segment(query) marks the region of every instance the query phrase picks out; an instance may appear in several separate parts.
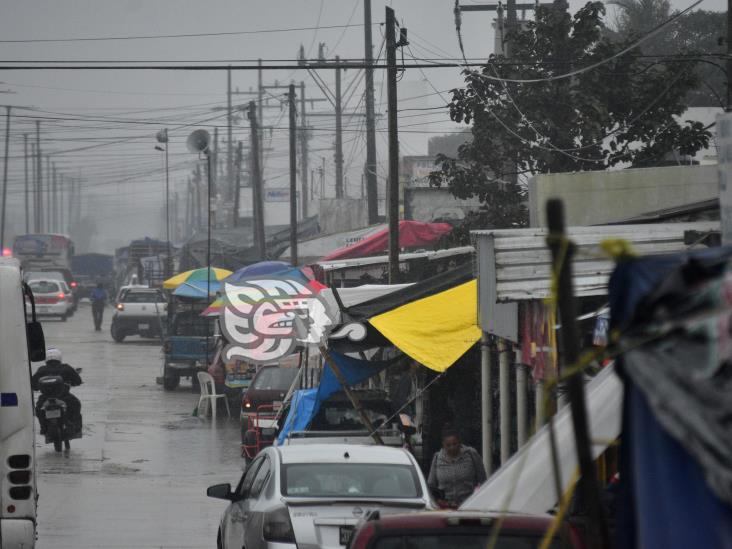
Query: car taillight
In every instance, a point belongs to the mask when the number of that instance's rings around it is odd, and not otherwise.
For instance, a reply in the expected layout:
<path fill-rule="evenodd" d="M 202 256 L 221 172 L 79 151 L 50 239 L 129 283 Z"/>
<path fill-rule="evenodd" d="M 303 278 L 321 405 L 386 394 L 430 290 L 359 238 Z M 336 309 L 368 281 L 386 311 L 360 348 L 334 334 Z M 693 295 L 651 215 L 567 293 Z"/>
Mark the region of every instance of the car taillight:
<path fill-rule="evenodd" d="M 117 310 L 122 311 L 124 310 L 124 304 L 122 303 L 118 303 L 116 306 Z"/>
<path fill-rule="evenodd" d="M 370 540 L 372 539 L 376 529 L 375 523 L 373 521 L 369 521 L 362 524 L 362 526 L 354 533 L 349 545 L 349 549 L 365 549 L 368 545 Z"/>
<path fill-rule="evenodd" d="M 70 287 L 73 289 L 77 287 L 77 282 L 73 281 L 70 283 Z"/>
<path fill-rule="evenodd" d="M 58 299 L 60 300 L 64 300 L 65 298 L 66 297 L 64 292 L 60 292 L 57 296 Z"/>
<path fill-rule="evenodd" d="M 288 509 L 285 507 L 279 507 L 271 511 L 265 513 L 263 525 L 263 538 L 267 541 L 285 543 L 296 543 Z"/>
<path fill-rule="evenodd" d="M 248 399 L 244 399 L 242 403 L 242 408 L 244 411 L 248 411 L 252 408 L 252 404 Z"/>

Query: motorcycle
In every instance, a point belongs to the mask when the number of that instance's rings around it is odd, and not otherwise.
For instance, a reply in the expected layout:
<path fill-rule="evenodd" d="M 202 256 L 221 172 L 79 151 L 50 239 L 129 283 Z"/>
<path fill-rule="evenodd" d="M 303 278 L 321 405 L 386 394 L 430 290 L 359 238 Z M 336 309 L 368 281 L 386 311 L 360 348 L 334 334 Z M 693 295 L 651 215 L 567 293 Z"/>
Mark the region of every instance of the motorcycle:
<path fill-rule="evenodd" d="M 45 443 L 53 443 L 55 452 L 61 452 L 63 444 L 66 450 L 70 450 L 70 440 L 82 438 L 81 429 L 76 427 L 70 420 L 64 396 L 70 391 L 70 385 L 65 382 L 62 376 L 55 375 L 41 377 L 38 382 L 40 392 L 45 398 L 40 410 L 46 422 Z"/>

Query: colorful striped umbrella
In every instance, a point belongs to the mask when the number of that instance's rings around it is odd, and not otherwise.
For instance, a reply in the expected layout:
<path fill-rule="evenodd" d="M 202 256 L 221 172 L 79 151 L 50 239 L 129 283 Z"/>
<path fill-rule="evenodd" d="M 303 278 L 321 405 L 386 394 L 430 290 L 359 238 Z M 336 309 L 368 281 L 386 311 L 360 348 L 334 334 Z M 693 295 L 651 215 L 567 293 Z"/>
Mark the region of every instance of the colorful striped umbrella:
<path fill-rule="evenodd" d="M 164 281 L 163 286 L 164 289 L 174 289 L 187 282 L 207 281 L 210 271 L 210 281 L 220 281 L 232 274 L 232 272 L 225 269 L 214 267 L 209 268 L 201 268 L 184 272 L 176 275 Z"/>

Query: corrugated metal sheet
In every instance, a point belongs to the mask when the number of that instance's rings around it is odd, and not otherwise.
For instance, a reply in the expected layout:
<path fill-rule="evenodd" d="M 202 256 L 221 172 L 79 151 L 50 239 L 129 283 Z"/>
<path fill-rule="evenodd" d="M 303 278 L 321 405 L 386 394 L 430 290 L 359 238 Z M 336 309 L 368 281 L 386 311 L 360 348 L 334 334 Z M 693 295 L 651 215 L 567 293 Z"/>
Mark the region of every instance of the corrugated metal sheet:
<path fill-rule="evenodd" d="M 481 309 L 492 304 L 544 298 L 549 295 L 551 256 L 545 241 L 547 230 L 539 228 L 477 231 L 472 232 L 477 244 L 481 301 Z M 689 231 L 719 231 L 719 222 L 695 222 L 691 223 L 679 223 L 578 227 L 568 228 L 568 234 L 578 247 L 573 265 L 575 294 L 579 296 L 602 295 L 606 293 L 608 278 L 614 266 L 613 262 L 604 255 L 599 246 L 602 241 L 611 238 L 620 238 L 630 241 L 637 252 L 644 255 L 678 252 L 689 248 L 684 242 L 684 232 Z"/>

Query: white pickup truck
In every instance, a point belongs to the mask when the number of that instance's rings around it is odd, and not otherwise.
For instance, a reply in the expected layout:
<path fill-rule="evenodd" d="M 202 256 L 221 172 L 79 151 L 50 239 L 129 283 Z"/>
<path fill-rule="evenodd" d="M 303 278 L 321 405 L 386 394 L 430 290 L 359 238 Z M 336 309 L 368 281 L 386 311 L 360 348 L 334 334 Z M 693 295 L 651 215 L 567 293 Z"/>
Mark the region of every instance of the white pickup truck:
<path fill-rule="evenodd" d="M 127 336 L 136 335 L 147 338 L 157 338 L 162 336 L 167 312 L 167 305 L 165 296 L 161 290 L 144 286 L 123 286 L 119 291 L 115 303 L 115 310 L 111 326 L 111 335 L 116 342 L 122 342 Z"/>

